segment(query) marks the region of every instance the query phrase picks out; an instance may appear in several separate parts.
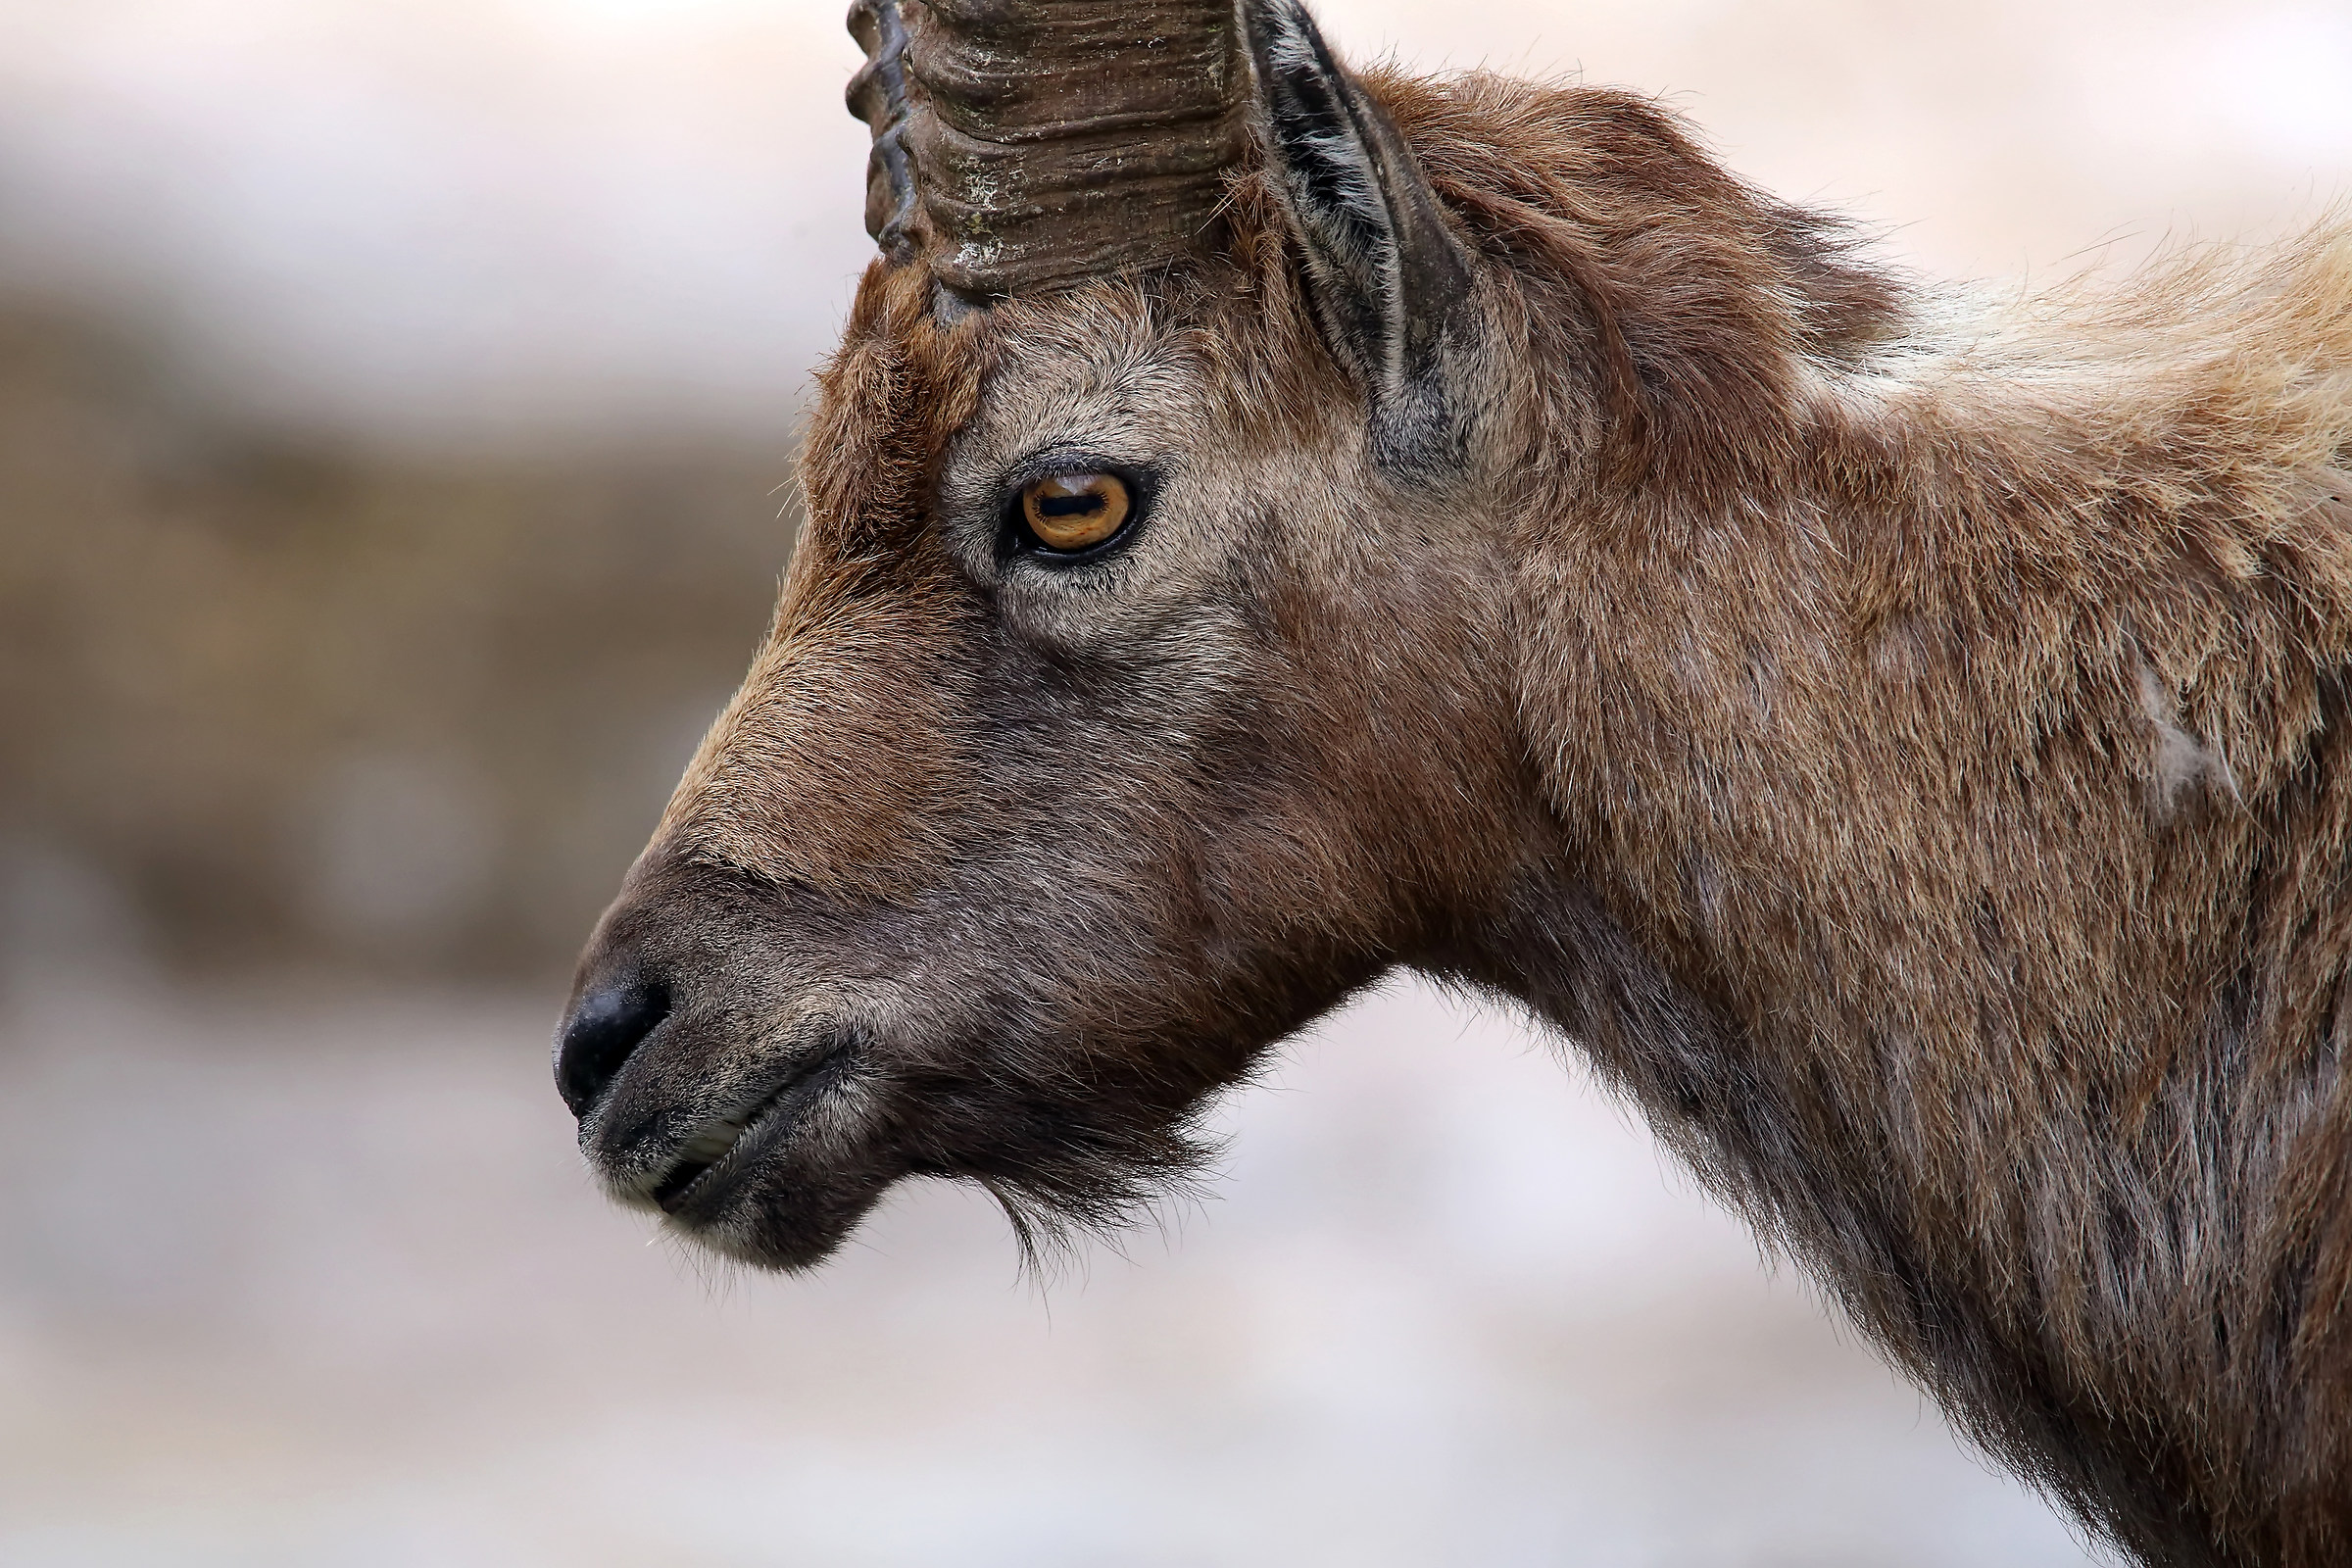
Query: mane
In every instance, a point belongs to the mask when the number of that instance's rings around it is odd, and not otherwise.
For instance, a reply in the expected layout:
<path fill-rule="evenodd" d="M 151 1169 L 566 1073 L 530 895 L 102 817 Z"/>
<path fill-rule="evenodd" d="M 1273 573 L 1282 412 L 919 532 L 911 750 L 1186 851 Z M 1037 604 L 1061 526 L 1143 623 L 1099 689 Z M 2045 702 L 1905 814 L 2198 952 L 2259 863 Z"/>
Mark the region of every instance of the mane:
<path fill-rule="evenodd" d="M 1756 466 L 1720 449 L 1770 440 L 1827 395 L 1856 413 L 1929 392 L 1950 397 L 1974 382 L 2011 400 L 2028 391 L 2071 413 L 2195 400 L 2263 464 L 2341 466 L 2352 418 L 2352 220 L 2339 209 L 2285 244 L 2252 248 L 2217 244 L 2176 252 L 2117 284 L 2082 275 L 2039 292 L 1924 283 L 1871 258 L 1868 239 L 1839 217 L 1779 200 L 1723 169 L 1680 118 L 1649 99 L 1615 89 L 1531 82 L 1482 72 L 1424 78 L 1379 70 L 1365 83 L 1400 125 L 1435 187 L 1486 256 L 1520 288 L 1544 349 L 1582 359 L 1599 372 L 1619 449 L 1608 470 L 1719 498 L 1722 478 L 1752 483 Z"/>

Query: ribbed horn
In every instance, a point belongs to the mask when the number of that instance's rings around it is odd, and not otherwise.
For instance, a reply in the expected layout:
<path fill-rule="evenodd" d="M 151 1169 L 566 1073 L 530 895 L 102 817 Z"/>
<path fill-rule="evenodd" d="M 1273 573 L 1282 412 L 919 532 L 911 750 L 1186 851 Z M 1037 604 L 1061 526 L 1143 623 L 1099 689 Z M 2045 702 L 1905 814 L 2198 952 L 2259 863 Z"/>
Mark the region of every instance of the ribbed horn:
<path fill-rule="evenodd" d="M 865 221 L 869 233 L 887 254 L 900 257 L 910 244 L 915 193 L 904 141 L 908 105 L 904 60 L 906 35 L 896 0 L 856 0 L 849 14 L 848 27 L 867 56 L 867 62 L 853 77 L 846 95 L 850 112 L 871 127 L 873 143 L 868 165 Z"/>
<path fill-rule="evenodd" d="M 849 24 L 869 58 L 850 86 L 850 108 L 875 131 L 868 177 L 867 227 L 894 257 L 924 248 L 939 280 L 971 300 L 1013 294 L 1178 256 L 1211 239 L 1226 170 L 1242 148 L 1244 84 L 1231 0 L 856 0 Z"/>

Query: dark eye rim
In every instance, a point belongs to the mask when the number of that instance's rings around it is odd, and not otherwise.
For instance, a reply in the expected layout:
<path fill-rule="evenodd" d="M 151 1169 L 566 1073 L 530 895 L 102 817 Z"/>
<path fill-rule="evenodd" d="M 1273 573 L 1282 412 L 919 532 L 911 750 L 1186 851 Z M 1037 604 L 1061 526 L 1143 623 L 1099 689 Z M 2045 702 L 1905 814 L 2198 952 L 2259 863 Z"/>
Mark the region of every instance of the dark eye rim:
<path fill-rule="evenodd" d="M 1158 487 L 1157 475 L 1148 468 L 1084 453 L 1061 450 L 1043 454 L 1020 465 L 1005 480 L 1001 512 L 999 552 L 1002 563 L 1024 559 L 1054 570 L 1092 564 L 1124 548 L 1138 533 L 1152 512 Z M 1118 479 L 1128 490 L 1129 512 L 1121 526 L 1107 538 L 1081 551 L 1058 550 L 1036 536 L 1028 526 L 1021 501 L 1029 484 L 1055 474 L 1102 473 Z"/>

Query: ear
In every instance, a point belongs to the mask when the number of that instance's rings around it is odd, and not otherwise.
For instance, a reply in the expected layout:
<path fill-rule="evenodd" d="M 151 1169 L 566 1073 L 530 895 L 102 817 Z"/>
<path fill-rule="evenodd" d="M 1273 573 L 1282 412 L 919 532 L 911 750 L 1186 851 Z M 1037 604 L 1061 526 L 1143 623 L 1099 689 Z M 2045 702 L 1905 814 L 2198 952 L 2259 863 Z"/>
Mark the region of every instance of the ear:
<path fill-rule="evenodd" d="M 1448 366 L 1462 364 L 1477 322 L 1471 264 L 1448 230 L 1414 158 L 1394 126 L 1334 59 L 1299 0 L 1240 0 L 1269 159 L 1304 258 L 1309 296 L 1330 347 L 1368 388 L 1376 457 L 1389 467 L 1427 472 L 1458 465 L 1463 449 L 1463 389 L 1448 386 Z"/>

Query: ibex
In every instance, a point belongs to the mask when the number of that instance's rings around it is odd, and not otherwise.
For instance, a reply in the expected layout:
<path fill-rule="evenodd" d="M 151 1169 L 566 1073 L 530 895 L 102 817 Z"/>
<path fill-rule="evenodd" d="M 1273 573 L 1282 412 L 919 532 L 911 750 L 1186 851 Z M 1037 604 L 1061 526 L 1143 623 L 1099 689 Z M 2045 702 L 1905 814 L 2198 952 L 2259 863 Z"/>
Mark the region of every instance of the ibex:
<path fill-rule="evenodd" d="M 995 1193 L 1026 1239 L 1117 1221 L 1199 1164 L 1197 1117 L 1280 1039 L 1402 964 L 1545 1018 L 1770 1245 L 1794 1258 L 1987 1449 L 2151 1564 L 2352 1563 L 2352 228 L 2337 222 L 2262 255 L 2187 257 L 2115 288 L 1980 310 L 1875 267 L 1835 220 L 1771 199 L 1726 172 L 1654 102 L 1589 87 L 1344 70 L 1292 0 L 858 0 L 874 260 L 827 368 L 802 462 L 807 514 L 771 630 L 589 946 L 558 1048 L 559 1083 L 609 1191 L 726 1255 L 787 1270 L 816 1264 L 901 1178 L 964 1177 Z"/>

